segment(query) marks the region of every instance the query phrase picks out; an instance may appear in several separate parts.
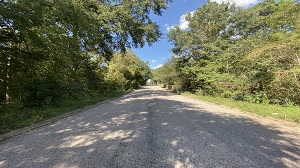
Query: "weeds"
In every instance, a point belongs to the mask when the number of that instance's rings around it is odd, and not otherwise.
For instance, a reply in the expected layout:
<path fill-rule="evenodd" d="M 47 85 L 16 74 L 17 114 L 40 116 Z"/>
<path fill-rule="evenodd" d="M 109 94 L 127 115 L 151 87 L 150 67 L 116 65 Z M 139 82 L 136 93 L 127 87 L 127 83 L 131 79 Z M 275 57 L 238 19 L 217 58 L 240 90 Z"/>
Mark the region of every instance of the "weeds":
<path fill-rule="evenodd" d="M 272 105 L 265 103 L 258 104 L 242 101 L 237 101 L 230 98 L 221 98 L 217 97 L 207 96 L 196 95 L 188 92 L 185 92 L 181 95 L 190 97 L 194 99 L 207 101 L 221 105 L 225 105 L 233 108 L 237 108 L 242 110 L 245 111 L 258 114 L 262 116 L 267 116 L 272 117 L 278 119 L 282 119 L 293 122 L 300 123 L 300 107 L 290 104 L 288 106 Z"/>
<path fill-rule="evenodd" d="M 0 123 L 0 134 L 2 134 L 10 131 L 16 129 L 28 126 L 63 114 L 91 105 L 122 95 L 125 92 L 113 92 L 108 94 L 89 97 L 88 98 L 73 100 L 66 101 L 62 103 L 58 106 L 52 107 L 37 108 L 19 107 L 8 107 L 3 110 L 4 109 L 1 110 Z"/>

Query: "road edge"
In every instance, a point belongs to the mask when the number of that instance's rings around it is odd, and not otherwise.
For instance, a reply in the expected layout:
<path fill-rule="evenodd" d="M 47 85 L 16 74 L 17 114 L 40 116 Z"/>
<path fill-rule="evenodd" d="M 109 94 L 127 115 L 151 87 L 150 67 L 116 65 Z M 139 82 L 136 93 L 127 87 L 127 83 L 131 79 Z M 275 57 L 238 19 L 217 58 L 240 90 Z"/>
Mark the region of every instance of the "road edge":
<path fill-rule="evenodd" d="M 131 91 L 130 93 L 126 93 L 120 96 L 108 99 L 104 101 L 78 109 L 74 111 L 68 112 L 64 114 L 48 119 L 29 126 L 14 130 L 0 135 L 0 142 L 10 139 L 17 136 L 31 131 L 37 129 L 41 127 L 43 127 L 60 120 L 77 114 L 82 112 L 96 107 L 107 102 L 115 100 L 128 94 L 132 93 Z"/>

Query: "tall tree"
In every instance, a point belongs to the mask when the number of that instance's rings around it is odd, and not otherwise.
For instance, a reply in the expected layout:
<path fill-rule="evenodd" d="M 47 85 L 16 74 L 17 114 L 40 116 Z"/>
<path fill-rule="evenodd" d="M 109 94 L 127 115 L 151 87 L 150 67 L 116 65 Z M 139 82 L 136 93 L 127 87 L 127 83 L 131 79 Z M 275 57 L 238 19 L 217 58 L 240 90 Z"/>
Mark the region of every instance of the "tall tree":
<path fill-rule="evenodd" d="M 151 71 L 147 63 L 143 61 L 132 52 L 133 51 L 128 50 L 125 54 L 119 53 L 115 53 L 114 57 L 113 58 L 109 63 L 108 70 L 108 72 L 106 76 L 106 81 L 109 83 L 107 84 L 112 86 L 111 90 L 120 90 L 135 89 L 142 85 L 146 84 L 146 80 L 150 79 L 151 73 Z"/>
<path fill-rule="evenodd" d="M 182 59 L 177 63 L 177 71 L 180 75 L 177 81 L 185 80 L 182 87 L 183 88 L 203 94 L 228 97 L 257 103 L 266 102 L 284 104 L 288 102 L 299 104 L 299 49 L 299 2 L 294 0 L 284 0 L 278 1 L 270 0 L 266 0 L 248 8 L 236 7 L 234 4 L 210 2 L 198 8 L 193 14 L 187 17 L 190 29 L 182 30 L 178 27 L 173 28 L 168 35 L 169 39 L 174 44 L 173 52 Z"/>
<path fill-rule="evenodd" d="M 142 47 L 147 43 L 150 45 L 158 40 L 161 34 L 157 24 L 152 21 L 148 15 L 152 12 L 157 15 L 161 15 L 163 10 L 167 8 L 167 4 L 171 0 L 147 0 L 143 1 L 127 0 L 59 0 L 55 1 L 49 0 L 38 0 L 34 1 L 28 0 L 17 1 L 11 0 L 0 1 L 0 43 L 1 53 L 0 64 L 1 70 L 0 79 L 0 94 L 1 101 L 6 101 L 9 97 L 13 100 L 27 100 L 40 99 L 55 100 L 60 90 L 72 83 L 82 83 L 84 87 L 87 81 L 91 81 L 93 79 L 86 79 L 86 68 L 95 71 L 101 67 L 100 64 L 110 60 L 114 52 L 123 51 L 127 48 L 136 47 Z M 98 67 L 93 66 L 90 59 L 102 61 L 97 63 Z M 100 58 L 94 58 L 95 55 Z"/>

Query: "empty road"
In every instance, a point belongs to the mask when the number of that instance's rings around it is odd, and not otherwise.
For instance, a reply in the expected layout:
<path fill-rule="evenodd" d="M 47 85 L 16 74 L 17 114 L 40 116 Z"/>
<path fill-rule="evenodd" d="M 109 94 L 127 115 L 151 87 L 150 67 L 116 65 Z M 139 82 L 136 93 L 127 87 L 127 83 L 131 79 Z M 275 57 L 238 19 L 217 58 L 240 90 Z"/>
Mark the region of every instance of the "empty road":
<path fill-rule="evenodd" d="M 194 100 L 165 91 L 155 86 L 148 86 L 117 99 L 105 103 L 93 108 L 32 131 L 4 141 L 0 142 L 0 167 L 11 168 L 19 167 L 24 168 L 54 167 L 58 168 L 99 167 L 107 168 L 126 167 L 164 168 L 173 167 L 177 168 L 226 167 L 264 167 L 268 168 L 275 167 L 300 167 L 300 133 L 299 126 L 292 126 L 292 124 L 284 124 L 280 121 L 276 121 L 237 111 L 232 109 Z"/>

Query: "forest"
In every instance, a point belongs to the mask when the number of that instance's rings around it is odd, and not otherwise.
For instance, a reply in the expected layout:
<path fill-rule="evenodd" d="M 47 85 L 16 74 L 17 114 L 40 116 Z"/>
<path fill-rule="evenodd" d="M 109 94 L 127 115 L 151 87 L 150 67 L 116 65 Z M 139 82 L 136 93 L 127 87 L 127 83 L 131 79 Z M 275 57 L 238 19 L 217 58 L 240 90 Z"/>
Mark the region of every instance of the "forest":
<path fill-rule="evenodd" d="M 117 0 L 20 0 L 0 0 L 0 116 L 0 125 L 5 127 L 12 123 L 22 122 L 26 119 L 36 122 L 43 119 L 47 114 L 41 114 L 30 109 L 43 109 L 56 106 L 63 106 L 64 102 L 87 99 L 91 97 L 104 96 L 116 93 L 124 93 L 143 85 L 150 78 L 151 72 L 147 62 L 143 61 L 130 50 L 130 48 L 140 48 L 146 45 L 150 46 L 159 39 L 162 34 L 157 24 L 150 19 L 149 14 L 161 15 L 168 6 L 169 0 L 149 0 L 139 1 Z M 19 117 L 17 121 L 12 120 Z M 30 119 L 32 117 L 38 119 Z"/>
<path fill-rule="evenodd" d="M 169 84 L 174 86 L 178 92 L 189 91 L 197 94 L 227 98 L 254 103 L 260 103 L 284 105 L 300 105 L 300 6 L 298 1 L 290 0 L 266 0 L 248 8 L 243 8 L 231 3 L 218 3 L 209 1 L 195 11 L 188 14 L 186 19 L 189 21 L 189 29 L 183 30 L 176 26 L 169 32 L 168 39 L 173 45 L 172 52 L 175 54 L 161 67 L 153 70 L 153 82 L 161 84 Z"/>

